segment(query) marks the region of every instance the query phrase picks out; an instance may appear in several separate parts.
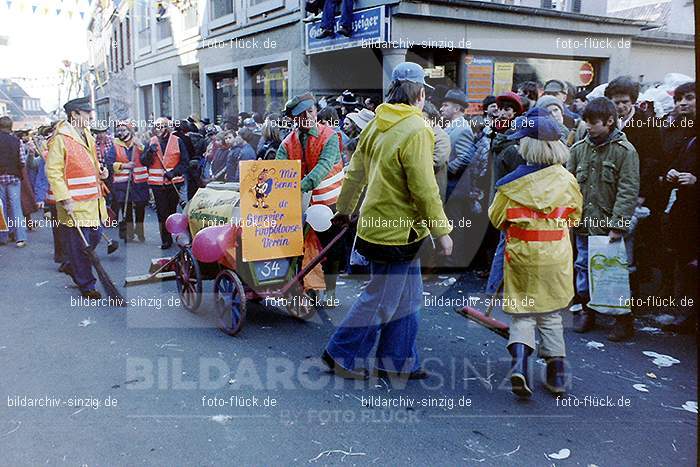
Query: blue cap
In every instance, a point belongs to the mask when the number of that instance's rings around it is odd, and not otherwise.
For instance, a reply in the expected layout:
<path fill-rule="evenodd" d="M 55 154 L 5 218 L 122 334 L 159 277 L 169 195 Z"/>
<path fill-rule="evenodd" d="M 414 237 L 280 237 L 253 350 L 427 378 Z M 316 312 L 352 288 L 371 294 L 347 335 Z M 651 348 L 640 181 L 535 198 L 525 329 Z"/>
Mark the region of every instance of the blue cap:
<path fill-rule="evenodd" d="M 395 67 L 392 72 L 392 81 L 410 81 L 433 89 L 435 88 L 425 83 L 425 70 L 419 65 L 412 62 L 403 62 Z"/>
<path fill-rule="evenodd" d="M 558 123 L 551 117 L 546 109 L 539 108 L 535 108 L 523 116 L 517 117 L 514 122 L 516 130 L 506 136 L 508 140 L 516 140 L 525 137 L 548 141 L 555 141 L 560 140 L 562 135 Z"/>

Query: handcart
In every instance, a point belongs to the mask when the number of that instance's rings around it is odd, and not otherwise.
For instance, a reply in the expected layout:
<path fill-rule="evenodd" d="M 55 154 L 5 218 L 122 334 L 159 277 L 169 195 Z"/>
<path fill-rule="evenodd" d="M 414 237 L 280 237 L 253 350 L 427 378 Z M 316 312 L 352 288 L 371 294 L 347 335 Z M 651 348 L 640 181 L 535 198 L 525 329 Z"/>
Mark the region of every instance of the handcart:
<path fill-rule="evenodd" d="M 232 336 L 240 331 L 246 319 L 247 305 L 250 301 L 284 306 L 290 316 L 302 320 L 308 320 L 317 312 L 311 298 L 304 293 L 303 278 L 325 258 L 330 249 L 346 234 L 348 227 L 343 229 L 312 259 L 301 268 L 302 257 L 280 258 L 247 262 L 242 260 L 241 229 L 231 220 L 240 219 L 238 183 L 211 183 L 204 189 L 200 189 L 187 206 L 184 213 L 172 215 L 165 225 L 174 236 L 180 251 L 171 258 L 163 258 L 157 262 L 158 267 L 150 275 L 131 281 L 127 280 L 127 285 L 148 282 L 174 276 L 181 303 L 186 310 L 195 313 L 199 312 L 202 302 L 204 280 L 214 280 L 213 288 L 216 318 L 219 329 Z M 194 242 L 200 243 L 199 254 L 192 251 Z M 209 245 L 201 247 L 202 239 L 196 239 L 199 233 Z"/>

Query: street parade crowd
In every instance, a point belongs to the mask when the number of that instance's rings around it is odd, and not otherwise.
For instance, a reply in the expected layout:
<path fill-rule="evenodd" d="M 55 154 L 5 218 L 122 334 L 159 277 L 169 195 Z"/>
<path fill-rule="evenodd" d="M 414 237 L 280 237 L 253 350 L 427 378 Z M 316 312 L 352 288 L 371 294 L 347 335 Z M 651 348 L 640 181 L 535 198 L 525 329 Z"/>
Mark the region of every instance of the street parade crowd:
<path fill-rule="evenodd" d="M 10 117 L 0 117 L 0 199 L 7 230 L 0 223 L 0 245 L 32 246 L 29 232 L 39 226 L 35 213 L 43 213 L 53 232 L 53 259 L 86 298 L 101 298 L 84 243 L 95 249 L 107 227 L 116 227 L 123 242 L 146 242 L 144 222 L 148 208 L 156 209 L 162 250 L 173 249 L 173 239 L 165 226 L 167 219 L 211 181 L 239 182 L 239 161 L 262 159 L 301 160 L 301 192 L 310 194 L 310 203 L 327 205 L 335 212 L 332 228 L 317 234 L 321 245 L 327 245 L 343 227 L 350 224 L 352 235 L 331 249 L 323 263 L 323 283 L 307 293 L 320 294 L 333 303 L 338 273 L 362 270 L 371 278 L 327 343 L 322 357 L 330 370 L 343 377 L 364 379 L 369 375 L 425 379 L 416 348 L 424 273 L 468 271 L 486 280 L 485 293 L 503 295 L 504 311 L 511 316 L 508 350 L 512 356 L 512 391 L 521 398 L 532 395 L 527 363 L 534 350 L 547 361 L 546 387 L 554 394 L 564 394 L 569 376 L 562 314 L 574 312 L 574 332 L 585 333 L 593 329 L 600 314 L 590 307 L 588 237 L 606 235 L 611 243 L 624 240 L 632 297 L 640 296 L 645 285 L 656 280 L 659 296 L 694 296 L 697 283 L 697 154 L 695 82 L 685 82 L 672 89 L 673 107 L 660 115 L 653 102 L 639 100 L 641 85 L 629 76 L 614 77 L 600 94 L 579 92 L 569 83 L 556 79 L 520 83 L 511 91 L 485 98 L 479 115 L 467 115 L 468 99 L 462 90 L 429 87 L 422 67 L 407 61 L 393 69 L 391 85 L 382 103 L 371 97 L 362 98 L 351 91 L 319 99 L 309 92 L 292 97 L 281 110 L 266 113 L 248 112 L 214 123 L 194 115 L 177 120 L 163 115 L 146 126 L 127 120 L 100 127 L 94 125 L 90 100 L 82 97 L 65 103 L 66 119 L 32 130 L 13 131 Z M 624 341 L 634 338 L 634 307 L 616 315 L 609 341 Z M 696 332 L 693 309 L 676 309 L 673 330 Z"/>

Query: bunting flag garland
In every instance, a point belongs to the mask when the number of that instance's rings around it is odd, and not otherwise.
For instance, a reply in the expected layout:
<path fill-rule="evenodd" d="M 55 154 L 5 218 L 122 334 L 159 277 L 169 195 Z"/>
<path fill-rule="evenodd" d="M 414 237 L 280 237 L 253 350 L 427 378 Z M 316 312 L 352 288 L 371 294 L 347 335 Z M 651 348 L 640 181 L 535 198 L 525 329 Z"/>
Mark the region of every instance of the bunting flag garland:
<path fill-rule="evenodd" d="M 0 2 L 0 11 L 4 12 L 42 16 L 66 17 L 70 19 L 79 18 L 83 20 L 91 17 L 91 11 L 95 5 L 93 1 L 98 1 L 100 6 L 105 10 L 114 7 L 120 3 L 120 0 L 13 0 L 6 0 Z M 130 6 L 133 0 L 129 0 Z"/>

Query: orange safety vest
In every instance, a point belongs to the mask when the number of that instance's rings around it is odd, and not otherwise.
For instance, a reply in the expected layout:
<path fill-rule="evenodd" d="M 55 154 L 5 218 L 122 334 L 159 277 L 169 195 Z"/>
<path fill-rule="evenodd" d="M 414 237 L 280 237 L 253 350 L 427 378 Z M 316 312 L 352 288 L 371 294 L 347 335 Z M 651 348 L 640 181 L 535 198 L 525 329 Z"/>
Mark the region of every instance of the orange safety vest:
<path fill-rule="evenodd" d="M 149 185 L 164 185 L 184 182 L 184 177 L 180 175 L 175 177 L 171 180 L 167 180 L 164 176 L 165 172 L 173 170 L 180 163 L 179 139 L 177 136 L 170 134 L 166 147 L 165 154 L 163 153 L 157 136 L 153 136 L 150 141 L 150 144 L 156 144 L 157 148 L 157 153 L 153 159 L 151 164 L 148 168 L 148 181 Z"/>
<path fill-rule="evenodd" d="M 133 183 L 147 183 L 149 176 L 147 167 L 143 166 L 140 161 L 140 157 L 143 151 L 141 146 L 133 144 L 132 158 L 131 162 L 134 162 L 135 166 L 131 170 Z M 129 170 L 127 169 L 114 170 L 113 183 L 124 183 L 128 182 L 129 176 Z M 126 148 L 118 144 L 114 144 L 116 156 L 116 161 L 122 163 L 126 163 L 130 162 L 127 156 Z"/>
<path fill-rule="evenodd" d="M 317 138 L 309 134 L 306 140 L 306 150 L 303 151 L 297 131 L 292 131 L 285 139 L 282 143 L 286 151 L 289 160 L 301 160 L 302 168 L 302 174 L 306 175 L 311 172 L 318 162 L 321 153 L 325 145 L 332 137 L 340 137 L 332 128 L 324 124 L 317 124 L 319 132 Z M 334 165 L 324 179 L 311 191 L 311 204 L 315 204 L 334 205 L 337 201 L 338 197 L 340 193 L 344 176 L 342 158 L 339 158 L 338 162 Z"/>
<path fill-rule="evenodd" d="M 98 199 L 101 195 L 99 183 L 99 173 L 91 156 L 87 149 L 83 145 L 69 137 L 64 137 L 63 139 L 66 150 L 64 176 L 71 198 L 76 201 L 84 201 Z"/>

